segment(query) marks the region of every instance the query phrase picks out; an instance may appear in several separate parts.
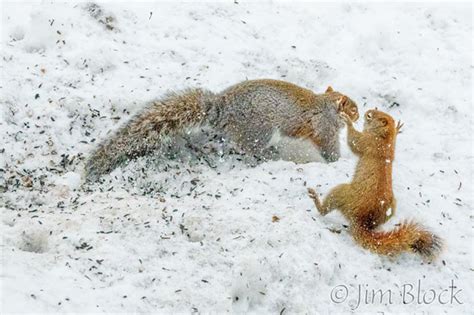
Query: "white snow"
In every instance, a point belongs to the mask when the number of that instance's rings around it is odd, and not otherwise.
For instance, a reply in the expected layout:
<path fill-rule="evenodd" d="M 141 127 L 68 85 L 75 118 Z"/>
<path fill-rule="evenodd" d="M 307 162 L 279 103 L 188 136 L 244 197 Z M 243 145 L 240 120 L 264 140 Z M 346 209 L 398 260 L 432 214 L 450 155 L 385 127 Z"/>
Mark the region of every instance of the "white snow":
<path fill-rule="evenodd" d="M 62 185 L 74 190 L 80 187 L 81 185 L 81 174 L 73 172 L 68 172 L 66 173 L 56 180 L 55 185 L 58 186 Z"/>
<path fill-rule="evenodd" d="M 84 8 L 86 4 L 60 4 L 45 1 L 32 3 L 2 2 L 0 70 L 0 196 L 2 248 L 1 291 L 2 312 L 126 312 L 181 313 L 198 312 L 303 313 L 349 312 L 472 313 L 473 138 L 472 99 L 472 4 L 428 4 L 350 4 L 209 2 L 199 3 L 104 3 L 96 20 Z M 322 93 L 329 84 L 358 102 L 361 114 L 375 106 L 405 123 L 397 142 L 393 185 L 397 203 L 397 214 L 385 225 L 387 230 L 406 218 L 419 221 L 445 240 L 445 251 L 431 265 L 408 253 L 395 259 L 382 258 L 358 247 L 344 226 L 347 222 L 337 211 L 321 218 L 307 194 L 307 186 L 325 195 L 332 186 L 350 180 L 356 159 L 342 143 L 342 159 L 332 164 L 274 161 L 251 167 L 232 158 L 216 162 L 216 167 L 195 163 L 160 162 L 160 157 L 142 158 L 104 177 L 104 183 L 81 187 L 79 179 L 84 161 L 95 145 L 149 101 L 171 90 L 202 86 L 217 92 L 246 78 L 280 78 Z M 420 282 L 422 292 L 442 292 L 455 284 L 458 300 L 401 300 L 401 291 Z M 358 287 L 369 290 L 393 290 L 392 300 L 357 304 Z"/>

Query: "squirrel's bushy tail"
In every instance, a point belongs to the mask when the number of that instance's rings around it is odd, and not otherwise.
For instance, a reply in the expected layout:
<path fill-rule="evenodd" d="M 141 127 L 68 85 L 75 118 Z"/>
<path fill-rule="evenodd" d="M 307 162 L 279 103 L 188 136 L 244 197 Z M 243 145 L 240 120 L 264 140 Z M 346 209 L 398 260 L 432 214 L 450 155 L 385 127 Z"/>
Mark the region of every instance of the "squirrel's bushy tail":
<path fill-rule="evenodd" d="M 428 231 L 422 226 L 414 222 L 404 222 L 394 230 L 386 232 L 369 230 L 361 227 L 357 227 L 353 228 L 352 232 L 355 239 L 361 246 L 374 252 L 383 255 L 395 256 L 403 252 L 411 252 L 416 253 L 429 260 L 433 259 L 438 255 L 442 248 L 442 241 L 439 237 Z"/>
<path fill-rule="evenodd" d="M 145 155 L 158 148 L 165 141 L 167 136 L 180 133 L 191 127 L 198 126 L 207 121 L 209 112 L 214 108 L 215 96 L 212 92 L 200 89 L 191 89 L 178 93 L 171 93 L 159 100 L 153 102 L 140 112 L 110 137 L 101 143 L 95 151 L 90 155 L 85 167 L 87 181 L 96 180 L 100 175 L 108 173 L 125 161 Z"/>

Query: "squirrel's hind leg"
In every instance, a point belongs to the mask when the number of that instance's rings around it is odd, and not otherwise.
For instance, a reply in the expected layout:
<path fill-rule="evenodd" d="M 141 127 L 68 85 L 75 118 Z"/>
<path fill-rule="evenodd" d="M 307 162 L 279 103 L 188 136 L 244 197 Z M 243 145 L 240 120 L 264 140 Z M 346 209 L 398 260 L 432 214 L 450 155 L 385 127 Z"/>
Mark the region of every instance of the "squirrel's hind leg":
<path fill-rule="evenodd" d="M 395 198 L 393 198 L 389 208 L 386 211 L 386 215 L 385 219 L 384 223 L 385 222 L 392 218 L 394 215 L 396 211 L 397 203 Z"/>
<path fill-rule="evenodd" d="M 314 203 L 320 214 L 324 216 L 333 210 L 341 207 L 342 205 L 341 201 L 343 200 L 343 197 L 346 193 L 347 188 L 348 184 L 344 184 L 337 186 L 324 198 L 322 203 L 315 190 L 310 188 L 308 190 L 309 198 L 313 199 Z"/>
<path fill-rule="evenodd" d="M 257 128 L 253 128 L 250 126 L 244 129 L 238 127 L 234 125 L 233 127 L 227 127 L 228 134 L 230 138 L 244 153 L 248 155 L 253 156 L 259 159 L 264 158 L 268 153 L 268 145 L 272 137 L 273 132 L 272 128 L 268 128 L 262 125 Z"/>
<path fill-rule="evenodd" d="M 326 162 L 333 162 L 337 161 L 340 157 L 340 147 L 338 133 L 334 134 L 330 134 L 323 137 L 318 137 L 318 139 L 312 138 L 313 143 L 320 151 L 321 155 Z"/>

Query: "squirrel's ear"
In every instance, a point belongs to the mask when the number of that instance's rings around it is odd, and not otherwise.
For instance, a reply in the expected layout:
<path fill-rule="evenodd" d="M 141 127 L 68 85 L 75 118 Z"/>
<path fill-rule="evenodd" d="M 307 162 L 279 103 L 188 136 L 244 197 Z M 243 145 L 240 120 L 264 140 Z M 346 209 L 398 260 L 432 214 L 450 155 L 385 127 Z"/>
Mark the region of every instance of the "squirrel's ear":
<path fill-rule="evenodd" d="M 332 87 L 330 86 L 328 86 L 325 92 L 325 93 L 332 92 L 334 91 Z"/>

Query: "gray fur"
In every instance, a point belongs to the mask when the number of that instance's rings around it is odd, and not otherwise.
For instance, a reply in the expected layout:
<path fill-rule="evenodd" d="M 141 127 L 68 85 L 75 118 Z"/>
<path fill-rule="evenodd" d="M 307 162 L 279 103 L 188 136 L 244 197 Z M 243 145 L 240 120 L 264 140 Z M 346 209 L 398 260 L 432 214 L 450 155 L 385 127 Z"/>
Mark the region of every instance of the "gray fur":
<path fill-rule="evenodd" d="M 214 123 L 219 130 L 224 130 L 227 135 L 245 151 L 251 154 L 258 155 L 262 154 L 274 133 L 290 134 L 295 127 L 310 121 L 314 132 L 320 136 L 322 143 L 320 147 L 321 153 L 326 161 L 336 161 L 340 155 L 338 135 L 342 127 L 335 102 L 329 99 L 325 99 L 322 94 L 318 99 L 318 103 L 303 109 L 290 97 L 278 88 L 263 84 L 253 84 L 247 87 L 242 91 L 242 83 L 229 88 L 218 95 L 216 105 L 222 108 L 219 120 Z"/>
<path fill-rule="evenodd" d="M 273 85 L 271 80 L 244 81 L 217 94 L 199 89 L 191 89 L 178 93 L 172 93 L 161 99 L 151 103 L 111 136 L 99 145 L 87 162 L 85 167 L 87 180 L 95 180 L 102 174 L 108 173 L 121 164 L 135 158 L 149 154 L 163 146 L 167 139 L 177 137 L 191 128 L 207 125 L 228 137 L 244 152 L 256 156 L 265 156 L 269 151 L 269 144 L 275 132 L 292 137 L 295 129 L 301 126 L 310 126 L 311 136 L 319 139 L 321 154 L 328 161 L 335 161 L 340 157 L 338 135 L 342 125 L 339 120 L 337 105 L 334 99 L 324 94 L 315 95 L 305 89 L 315 104 L 298 104 L 299 99 L 293 95 L 293 87 L 286 90 Z"/>
<path fill-rule="evenodd" d="M 169 93 L 164 98 L 152 102 L 120 128 L 110 137 L 104 140 L 91 155 L 85 165 L 86 177 L 88 181 L 96 180 L 100 175 L 108 173 L 120 165 L 138 157 L 146 155 L 162 147 L 172 138 L 181 135 L 187 130 L 203 123 L 208 119 L 207 112 L 211 112 L 214 102 L 214 94 L 200 89 L 184 90 L 181 94 Z"/>

